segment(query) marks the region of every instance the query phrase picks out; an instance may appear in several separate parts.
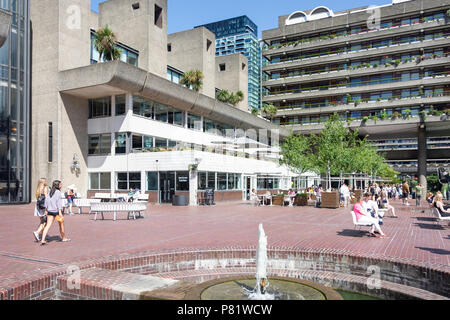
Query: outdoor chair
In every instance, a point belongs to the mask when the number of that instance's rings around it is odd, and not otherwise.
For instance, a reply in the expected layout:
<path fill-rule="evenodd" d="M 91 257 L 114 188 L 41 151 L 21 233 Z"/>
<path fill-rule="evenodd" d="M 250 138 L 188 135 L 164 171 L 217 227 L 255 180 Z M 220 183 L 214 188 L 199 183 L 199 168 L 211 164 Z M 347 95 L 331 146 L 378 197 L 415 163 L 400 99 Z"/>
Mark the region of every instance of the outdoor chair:
<path fill-rule="evenodd" d="M 358 227 L 359 227 L 359 230 L 361 230 L 361 227 L 372 227 L 372 224 L 370 223 L 361 223 L 357 221 L 355 212 L 353 211 L 351 211 L 351 214 L 353 219 L 353 223 L 355 228 Z"/>
<path fill-rule="evenodd" d="M 438 219 L 438 222 L 443 221 L 450 221 L 450 217 L 442 217 L 438 208 L 434 207 L 433 207 L 432 211 L 434 216 Z"/>

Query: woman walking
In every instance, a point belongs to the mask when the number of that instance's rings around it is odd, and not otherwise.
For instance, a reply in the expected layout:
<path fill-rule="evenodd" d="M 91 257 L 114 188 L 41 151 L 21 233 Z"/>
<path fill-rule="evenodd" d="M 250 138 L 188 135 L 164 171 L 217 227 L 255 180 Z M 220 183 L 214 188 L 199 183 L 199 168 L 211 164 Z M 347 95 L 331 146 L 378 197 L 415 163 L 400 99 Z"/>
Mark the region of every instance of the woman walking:
<path fill-rule="evenodd" d="M 47 220 L 46 213 L 45 204 L 45 200 L 48 194 L 48 183 L 45 178 L 41 178 L 38 183 L 35 194 L 36 200 L 36 205 L 34 211 L 34 216 L 39 217 L 40 221 L 39 226 L 37 230 L 33 232 L 36 242 L 40 241 L 39 237 L 43 232 Z"/>
<path fill-rule="evenodd" d="M 60 233 L 62 242 L 67 242 L 71 240 L 65 236 L 64 225 L 64 218 L 62 212 L 62 196 L 61 191 L 62 185 L 61 181 L 57 180 L 53 182 L 51 190 L 45 201 L 45 205 L 47 212 L 47 223 L 43 232 L 42 240 L 41 241 L 41 245 L 46 245 L 47 243 L 45 240 L 49 230 L 55 219 L 59 222 Z"/>

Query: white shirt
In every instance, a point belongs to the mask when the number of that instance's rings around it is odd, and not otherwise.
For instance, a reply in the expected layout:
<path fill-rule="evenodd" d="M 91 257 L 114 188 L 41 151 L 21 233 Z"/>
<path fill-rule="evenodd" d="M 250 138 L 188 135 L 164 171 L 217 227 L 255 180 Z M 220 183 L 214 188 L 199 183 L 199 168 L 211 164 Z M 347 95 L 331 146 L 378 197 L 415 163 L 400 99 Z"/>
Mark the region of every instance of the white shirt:
<path fill-rule="evenodd" d="M 342 185 L 340 189 L 340 193 L 344 196 L 349 196 L 350 194 L 349 188 L 344 184 L 345 185 Z"/>

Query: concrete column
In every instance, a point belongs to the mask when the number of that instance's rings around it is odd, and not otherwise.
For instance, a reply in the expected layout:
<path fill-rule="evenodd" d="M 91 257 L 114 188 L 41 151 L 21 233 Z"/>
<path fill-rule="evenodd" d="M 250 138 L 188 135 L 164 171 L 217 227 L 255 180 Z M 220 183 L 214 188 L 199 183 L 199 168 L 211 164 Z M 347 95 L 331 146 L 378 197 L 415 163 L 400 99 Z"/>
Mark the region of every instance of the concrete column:
<path fill-rule="evenodd" d="M 198 204 L 198 199 L 197 195 L 198 189 L 198 171 L 192 171 L 190 172 L 189 187 L 189 200 L 190 206 L 197 206 Z"/>
<path fill-rule="evenodd" d="M 427 140 L 426 129 L 424 125 L 419 126 L 418 135 L 418 169 L 419 183 L 424 187 L 424 191 L 422 197 L 423 199 L 427 191 Z"/>

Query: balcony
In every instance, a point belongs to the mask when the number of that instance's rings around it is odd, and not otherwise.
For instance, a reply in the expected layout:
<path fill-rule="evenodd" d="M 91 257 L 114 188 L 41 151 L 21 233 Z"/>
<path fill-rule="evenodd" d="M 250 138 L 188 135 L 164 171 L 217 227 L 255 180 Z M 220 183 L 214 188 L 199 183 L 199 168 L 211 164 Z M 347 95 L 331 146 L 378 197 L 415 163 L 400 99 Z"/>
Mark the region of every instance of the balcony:
<path fill-rule="evenodd" d="M 310 49 L 317 49 L 324 48 L 341 44 L 345 44 L 353 42 L 363 41 L 376 40 L 391 36 L 401 36 L 416 31 L 427 30 L 446 25 L 445 20 L 441 18 L 441 20 L 419 23 L 412 25 L 398 26 L 394 26 L 386 29 L 378 30 L 365 31 L 357 34 L 336 36 L 336 37 L 327 39 L 307 40 L 292 41 L 290 45 L 286 44 L 277 46 L 263 51 L 263 56 L 268 57 L 275 55 L 282 54 L 285 52 L 293 52 Z"/>
<path fill-rule="evenodd" d="M 416 88 L 423 86 L 443 85 L 450 82 L 450 74 L 446 74 L 441 76 L 433 78 L 425 78 L 417 80 L 403 81 L 392 81 L 381 84 L 376 84 L 372 85 L 368 82 L 361 86 L 357 86 L 350 87 L 350 84 L 346 84 L 323 87 L 314 87 L 302 89 L 296 89 L 283 91 L 279 91 L 273 94 L 263 97 L 263 102 L 273 102 L 283 100 L 301 100 L 299 99 L 318 98 L 332 96 L 342 96 L 348 94 L 371 93 L 371 92 L 386 91 L 398 89 L 405 89 Z"/>
<path fill-rule="evenodd" d="M 436 48 L 448 46 L 450 37 L 447 33 L 443 38 L 436 40 L 426 40 L 418 41 L 413 43 L 393 44 L 391 46 L 387 46 L 376 48 L 363 49 L 355 52 L 339 52 L 331 51 L 327 54 L 321 55 L 315 55 L 310 57 L 302 58 L 298 57 L 290 58 L 280 62 L 272 63 L 263 67 L 263 72 L 271 72 L 279 70 L 309 66 L 315 66 L 319 64 L 326 64 L 340 62 L 345 62 L 356 59 L 361 58 L 379 57 L 387 55 L 416 50 L 426 47 L 436 47 Z"/>
<path fill-rule="evenodd" d="M 356 69 L 349 67 L 348 68 L 334 71 L 325 71 L 325 68 L 322 72 L 318 73 L 287 77 L 276 79 L 270 79 L 263 82 L 263 87 L 268 87 L 286 84 L 286 85 L 293 84 L 298 84 L 312 82 L 316 81 L 333 80 L 341 78 L 346 78 L 352 76 L 363 76 L 381 73 L 406 71 L 424 67 L 435 66 L 443 66 L 450 65 L 450 56 L 437 56 L 439 57 L 427 59 L 418 63 L 414 61 L 403 61 L 396 67 L 395 65 L 387 66 L 380 64 L 377 66 L 373 64 L 367 64 L 367 66 Z"/>

